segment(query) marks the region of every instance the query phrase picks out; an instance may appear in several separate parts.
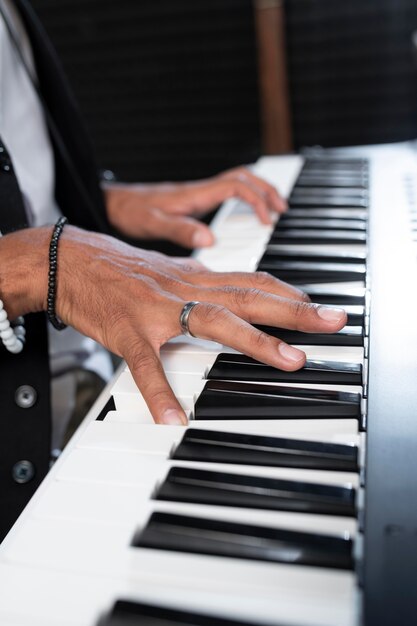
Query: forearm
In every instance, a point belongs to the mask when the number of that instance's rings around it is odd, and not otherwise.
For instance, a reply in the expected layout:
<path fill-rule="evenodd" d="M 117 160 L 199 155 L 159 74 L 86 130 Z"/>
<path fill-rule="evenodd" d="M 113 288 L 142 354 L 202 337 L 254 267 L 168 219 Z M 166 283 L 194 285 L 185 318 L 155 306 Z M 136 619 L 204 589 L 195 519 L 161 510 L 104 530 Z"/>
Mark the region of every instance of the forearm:
<path fill-rule="evenodd" d="M 48 274 L 48 255 L 49 245 L 52 229 L 51 225 L 42 227 L 20 230 L 6 235 L 0 238 L 0 298 L 3 302 L 9 318 L 14 319 L 20 315 L 46 309 Z"/>

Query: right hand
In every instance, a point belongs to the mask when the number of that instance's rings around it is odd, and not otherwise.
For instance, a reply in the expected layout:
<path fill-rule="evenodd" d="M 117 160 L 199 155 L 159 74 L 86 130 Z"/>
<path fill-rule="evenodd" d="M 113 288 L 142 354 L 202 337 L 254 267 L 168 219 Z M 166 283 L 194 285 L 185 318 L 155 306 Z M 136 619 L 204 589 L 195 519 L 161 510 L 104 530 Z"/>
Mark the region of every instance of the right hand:
<path fill-rule="evenodd" d="M 136 383 L 157 423 L 186 423 L 186 417 L 167 380 L 160 359 L 160 347 L 172 338 L 181 334 L 179 318 L 185 302 L 196 300 L 201 303 L 191 311 L 189 322 L 191 332 L 198 337 L 219 342 L 275 367 L 289 371 L 298 369 L 305 364 L 305 355 L 302 351 L 256 329 L 251 324 L 264 324 L 310 332 L 336 332 L 346 324 L 345 311 L 312 304 L 301 291 L 265 273 L 215 273 L 191 259 L 173 259 L 159 253 L 138 249 L 104 235 L 86 232 L 71 226 L 66 226 L 59 242 L 56 311 L 62 320 L 125 359 Z M 34 281 L 35 286 L 29 299 L 32 304 L 14 308 L 15 315 L 46 308 L 47 268 L 42 280 Z M 46 227 L 46 239 L 48 245 L 51 229 Z M 2 238 L 19 238 L 19 232 Z"/>

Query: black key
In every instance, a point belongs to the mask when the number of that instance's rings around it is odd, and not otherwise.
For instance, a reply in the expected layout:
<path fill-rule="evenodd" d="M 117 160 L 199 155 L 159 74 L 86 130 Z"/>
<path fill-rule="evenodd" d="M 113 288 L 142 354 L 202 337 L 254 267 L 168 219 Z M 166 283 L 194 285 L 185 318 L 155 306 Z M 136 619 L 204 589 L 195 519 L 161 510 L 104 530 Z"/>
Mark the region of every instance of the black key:
<path fill-rule="evenodd" d="M 331 171 L 332 169 L 345 168 L 350 170 L 365 169 L 367 170 L 368 166 L 368 159 L 357 157 L 339 157 L 332 155 L 314 155 L 308 154 L 304 163 L 303 171 L 317 167 L 321 167 L 325 168 L 325 171 Z"/>
<path fill-rule="evenodd" d="M 303 186 L 299 187 L 296 183 L 292 191 L 291 196 L 295 195 L 316 196 L 327 197 L 344 198 L 367 199 L 368 195 L 367 191 L 361 188 L 350 187 L 348 188 L 318 187 L 314 186 L 310 187 Z"/>
<path fill-rule="evenodd" d="M 172 454 L 172 459 L 188 461 L 276 467 L 289 467 L 303 469 L 358 472 L 358 450 L 356 446 L 304 440 L 228 432 L 214 431 L 202 429 L 188 428 L 184 434 L 182 439 Z"/>
<path fill-rule="evenodd" d="M 354 170 L 345 168 L 326 169 L 322 166 L 317 165 L 316 167 L 311 167 L 302 171 L 300 175 L 300 179 L 319 178 L 322 180 L 328 180 L 330 187 L 333 180 L 341 178 L 349 180 L 353 180 L 356 179 L 363 183 L 366 188 L 369 186 L 369 177 L 366 169 L 360 168 Z M 296 184 L 299 183 L 297 179 Z"/>
<path fill-rule="evenodd" d="M 365 295 L 366 293 L 364 288 L 357 288 L 343 289 L 343 287 L 336 293 L 328 291 L 321 287 L 315 288 L 313 285 L 305 290 L 306 292 L 314 303 L 326 304 L 331 305 L 335 304 L 344 305 L 365 305 Z"/>
<path fill-rule="evenodd" d="M 109 615 L 102 619 L 97 626 L 263 626 L 258 621 L 256 624 L 247 622 L 224 619 L 217 616 L 173 609 L 165 606 L 159 606 L 146 604 L 125 600 L 117 600 L 112 609 Z"/>
<path fill-rule="evenodd" d="M 366 231 L 366 222 L 360 220 L 350 219 L 352 220 L 341 219 L 319 218 L 305 218 L 301 219 L 297 218 L 293 218 L 290 211 L 290 214 L 280 219 L 277 225 L 277 229 L 283 228 L 300 228 L 304 230 L 349 230 Z"/>
<path fill-rule="evenodd" d="M 270 244 L 259 263 L 265 262 L 272 263 L 275 261 L 295 261 L 304 262 L 345 263 L 356 263 L 365 264 L 366 258 L 366 253 L 362 251 L 352 252 L 353 251 L 346 252 L 340 251 L 336 252 L 332 251 L 326 251 L 326 249 L 322 249 L 318 251 L 300 251 L 292 249 L 290 250 L 283 248 L 278 245 Z"/>
<path fill-rule="evenodd" d="M 352 305 L 344 304 L 343 307 L 347 315 L 347 326 L 359 326 L 364 327 L 365 323 L 365 307 L 360 305 Z"/>
<path fill-rule="evenodd" d="M 285 281 L 297 284 L 307 284 L 318 283 L 362 281 L 366 280 L 366 266 L 359 264 L 327 263 L 295 261 L 281 261 L 277 260 L 273 262 L 261 261 L 258 267 L 258 270 L 267 272 Z"/>
<path fill-rule="evenodd" d="M 353 569 L 352 540 L 348 538 L 317 534 L 260 526 L 158 512 L 153 512 L 146 526 L 133 540 L 132 546 L 157 549 L 263 561 L 329 567 L 341 569 Z"/>
<path fill-rule="evenodd" d="M 325 187 L 332 188 L 345 188 L 354 187 L 364 189 L 367 187 L 367 180 L 366 176 L 360 175 L 342 175 L 334 174 L 326 176 L 306 172 L 300 176 L 296 183 L 296 187 L 317 187 L 321 188 Z"/>
<path fill-rule="evenodd" d="M 314 196 L 298 193 L 291 196 L 289 200 L 289 207 L 299 208 L 312 207 L 331 207 L 350 208 L 348 207 L 357 208 L 368 208 L 368 199 L 349 197 L 325 196 Z"/>
<path fill-rule="evenodd" d="M 319 360 L 308 360 L 303 368 L 292 372 L 284 371 L 265 364 L 242 354 L 236 354 L 220 353 L 205 378 L 217 380 L 230 380 L 256 382 L 286 382 L 312 384 L 316 383 L 329 384 L 362 385 L 362 365 L 357 363 L 343 363 Z"/>
<path fill-rule="evenodd" d="M 319 418 L 360 418 L 360 394 L 334 391 L 261 384 L 239 382 L 210 380 L 205 385 L 194 406 L 194 419 L 276 419 Z"/>
<path fill-rule="evenodd" d="M 366 232 L 350 230 L 330 231 L 318 231 L 299 228 L 288 228 L 278 226 L 271 236 L 270 243 L 289 244 L 354 244 L 366 244 Z"/>
<path fill-rule="evenodd" d="M 360 209 L 342 209 L 338 208 L 334 209 L 330 208 L 294 208 L 288 213 L 280 217 L 280 221 L 287 216 L 292 219 L 308 219 L 317 218 L 345 220 L 359 220 L 363 222 L 366 222 L 368 218 L 367 211 Z"/>
<path fill-rule="evenodd" d="M 271 326 L 259 325 L 254 325 L 259 329 L 268 334 L 281 339 L 286 342 L 295 345 L 315 345 L 338 346 L 364 346 L 364 328 L 352 326 L 347 326 L 335 333 L 306 333 L 299 331 L 279 328 Z"/>
<path fill-rule="evenodd" d="M 287 480 L 258 476 L 245 475 L 234 473 L 201 470 L 187 467 L 172 467 L 154 495 L 154 499 L 190 503 L 281 511 L 354 517 L 356 513 L 355 506 L 356 490 L 349 486 L 338 486 L 292 480 Z"/>

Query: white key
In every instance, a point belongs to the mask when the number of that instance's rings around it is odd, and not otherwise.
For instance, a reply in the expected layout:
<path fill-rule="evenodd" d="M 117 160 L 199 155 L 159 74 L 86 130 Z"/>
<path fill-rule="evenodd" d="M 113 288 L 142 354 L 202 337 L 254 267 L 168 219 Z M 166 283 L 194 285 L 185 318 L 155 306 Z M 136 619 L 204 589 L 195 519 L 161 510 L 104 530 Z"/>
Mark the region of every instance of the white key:
<path fill-rule="evenodd" d="M 127 485 L 99 484 L 87 482 L 82 484 L 70 482 L 54 481 L 49 489 L 38 501 L 32 512 L 33 518 L 85 522 L 89 523 L 130 524 L 133 528 L 141 520 L 146 521 L 154 510 L 200 517 L 286 528 L 300 531 L 333 534 L 339 536 L 345 533 L 354 536 L 356 532 L 356 520 L 352 518 L 335 516 L 237 508 L 151 500 L 152 488 Z"/>
<path fill-rule="evenodd" d="M 118 412 L 113 412 L 103 421 L 95 421 L 89 424 L 77 441 L 77 447 L 133 451 L 161 454 L 168 456 L 181 440 L 187 429 L 182 426 L 171 426 L 143 424 L 137 424 L 110 419 L 111 415 Z M 270 420 L 224 421 L 196 421 L 189 424 L 192 429 L 200 429 L 247 434 L 255 434 L 269 436 L 281 436 L 296 439 L 311 440 L 356 445 L 360 443 L 356 420 L 315 420 L 283 420 L 275 423 Z M 302 422 L 302 427 L 297 428 L 298 422 Z"/>
<path fill-rule="evenodd" d="M 188 462 L 166 460 L 164 455 L 140 453 L 134 450 L 124 451 L 107 449 L 77 448 L 63 461 L 56 476 L 57 480 L 84 482 L 93 482 L 110 484 L 154 486 L 158 480 L 163 478 L 170 467 L 174 465 L 183 466 Z M 351 485 L 356 486 L 358 482 L 358 474 L 343 472 L 317 471 L 288 468 L 277 468 L 250 466 L 244 466 L 244 473 L 248 475 L 269 476 L 269 477 L 337 485 Z M 193 463 L 194 467 L 201 469 L 215 469 L 219 471 L 243 473 L 243 466 L 230 464 Z"/>
<path fill-rule="evenodd" d="M 129 371 L 122 372 L 113 389 L 113 395 L 115 403 L 117 409 L 122 411 L 136 409 L 142 412 L 149 412 L 146 404 L 136 385 Z M 167 378 L 176 396 L 184 409 L 192 410 L 193 404 L 193 397 L 195 393 L 199 393 L 203 389 L 205 382 L 198 374 L 192 374 L 182 375 L 179 373 L 168 373 Z"/>
<path fill-rule="evenodd" d="M 32 585 L 42 601 L 41 615 L 50 615 L 49 608 L 72 617 L 82 616 L 78 624 L 93 626 L 94 607 L 108 608 L 116 597 L 140 598 L 144 601 L 171 604 L 175 607 L 203 611 L 250 621 L 276 624 L 284 621 L 294 625 L 302 623 L 306 626 L 353 626 L 355 622 L 355 581 L 353 573 L 322 568 L 251 562 L 231 559 L 136 549 L 126 547 L 131 539 L 131 528 L 107 525 L 104 533 L 101 525 L 31 520 L 19 534 L 19 541 L 14 547 L 11 563 L 5 571 L 0 573 L 3 591 L 7 596 L 28 583 L 25 568 L 20 568 L 22 586 L 16 585 L 16 578 L 10 574 L 15 564 L 34 563 L 33 576 L 39 571 L 41 585 L 36 582 Z M 57 598 L 62 604 L 55 604 L 54 595 L 51 591 L 56 587 L 60 588 Z M 26 608 L 22 604 L 20 596 L 19 611 L 25 615 Z M 75 572 L 79 583 L 69 584 Z M 51 548 L 46 552 L 42 548 L 46 543 Z M 34 597 L 34 605 L 37 610 L 39 603 Z M 80 607 L 74 600 L 80 598 Z M 84 594 L 81 587 L 90 593 Z"/>

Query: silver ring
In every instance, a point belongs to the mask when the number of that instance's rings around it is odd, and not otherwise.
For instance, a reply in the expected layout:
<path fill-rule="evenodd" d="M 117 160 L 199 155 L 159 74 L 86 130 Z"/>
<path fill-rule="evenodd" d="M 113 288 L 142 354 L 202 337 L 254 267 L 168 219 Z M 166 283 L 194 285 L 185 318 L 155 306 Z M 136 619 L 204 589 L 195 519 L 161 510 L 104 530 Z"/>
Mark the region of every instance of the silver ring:
<path fill-rule="evenodd" d="M 189 321 L 189 317 L 192 310 L 196 305 L 201 304 L 197 301 L 191 301 L 186 303 L 182 309 L 180 316 L 180 324 L 182 332 L 185 336 L 196 337 L 191 332 L 188 325 Z"/>

